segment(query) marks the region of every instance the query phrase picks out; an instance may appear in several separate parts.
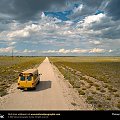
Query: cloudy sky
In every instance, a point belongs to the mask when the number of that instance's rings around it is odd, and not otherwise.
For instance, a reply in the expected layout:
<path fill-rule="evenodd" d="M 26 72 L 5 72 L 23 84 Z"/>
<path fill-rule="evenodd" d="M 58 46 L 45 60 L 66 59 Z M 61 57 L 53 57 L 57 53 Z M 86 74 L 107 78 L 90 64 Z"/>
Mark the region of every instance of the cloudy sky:
<path fill-rule="evenodd" d="M 44 56 L 53 55 L 62 55 L 66 56 L 69 55 L 88 55 L 93 56 L 91 55 L 116 56 L 120 56 L 120 0 L 0 0 L 0 55 L 11 55 L 13 49 L 14 55 L 46 55 Z"/>

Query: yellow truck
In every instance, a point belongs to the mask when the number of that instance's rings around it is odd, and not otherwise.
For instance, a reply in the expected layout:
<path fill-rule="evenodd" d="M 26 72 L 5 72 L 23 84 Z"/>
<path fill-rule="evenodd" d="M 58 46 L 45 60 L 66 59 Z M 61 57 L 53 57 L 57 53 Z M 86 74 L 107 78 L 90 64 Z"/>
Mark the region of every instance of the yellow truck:
<path fill-rule="evenodd" d="M 29 69 L 25 71 L 20 73 L 19 75 L 18 82 L 18 89 L 22 89 L 26 90 L 30 88 L 32 89 L 36 89 L 37 84 L 39 84 L 40 80 L 40 75 L 42 75 L 38 73 L 38 69 Z"/>

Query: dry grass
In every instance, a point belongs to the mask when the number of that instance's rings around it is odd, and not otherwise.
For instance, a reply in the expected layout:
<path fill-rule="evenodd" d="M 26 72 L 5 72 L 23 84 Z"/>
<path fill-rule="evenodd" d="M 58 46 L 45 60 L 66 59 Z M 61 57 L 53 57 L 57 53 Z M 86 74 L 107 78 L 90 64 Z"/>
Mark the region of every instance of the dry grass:
<path fill-rule="evenodd" d="M 82 72 L 82 73 L 95 78 L 99 80 L 104 82 L 105 83 L 109 83 L 109 82 L 111 83 L 118 88 L 119 88 L 120 84 L 119 80 L 120 76 L 120 57 L 53 57 L 49 59 L 53 62 L 54 62 L 55 66 L 57 64 L 64 64 L 64 66 L 68 66 L 71 67 L 71 68 L 76 70 Z M 114 81 L 113 79 L 114 77 Z"/>
<path fill-rule="evenodd" d="M 120 95 L 118 94 L 113 95 L 116 97 L 120 97 Z"/>
<path fill-rule="evenodd" d="M 103 89 L 99 91 L 103 93 L 105 92 L 107 92 Z"/>
<path fill-rule="evenodd" d="M 79 95 L 85 95 L 85 92 L 82 90 L 78 90 Z"/>
<path fill-rule="evenodd" d="M 107 95 L 106 98 L 106 100 L 110 101 L 111 99 L 111 95 Z"/>
<path fill-rule="evenodd" d="M 118 103 L 117 106 L 120 110 L 120 103 Z"/>
<path fill-rule="evenodd" d="M 93 96 L 87 96 L 87 101 L 86 99 L 87 102 L 92 104 L 92 103 L 96 102 L 95 101 Z"/>
<path fill-rule="evenodd" d="M 53 57 L 49 59 L 53 64 L 57 66 L 60 71 L 69 82 L 70 82 L 73 87 L 73 88 L 77 88 L 80 95 L 85 95 L 87 101 L 95 107 L 95 109 L 102 110 L 109 110 L 119 109 L 116 104 L 120 97 L 119 95 L 120 93 L 120 81 L 119 83 L 120 77 L 120 57 Z M 61 65 L 64 68 L 60 68 Z"/>
<path fill-rule="evenodd" d="M 91 91 L 92 94 L 96 94 L 96 91 Z"/>

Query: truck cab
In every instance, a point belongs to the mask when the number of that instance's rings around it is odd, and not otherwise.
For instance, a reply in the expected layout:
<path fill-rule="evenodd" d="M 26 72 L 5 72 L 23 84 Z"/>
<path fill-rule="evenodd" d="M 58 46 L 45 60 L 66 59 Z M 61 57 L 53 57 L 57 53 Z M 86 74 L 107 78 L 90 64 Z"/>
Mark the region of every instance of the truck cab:
<path fill-rule="evenodd" d="M 33 89 L 35 89 L 37 85 L 40 81 L 40 74 L 38 73 L 38 69 L 29 69 L 25 71 L 20 73 L 18 79 L 18 89 L 22 89 L 26 90 L 30 88 Z"/>

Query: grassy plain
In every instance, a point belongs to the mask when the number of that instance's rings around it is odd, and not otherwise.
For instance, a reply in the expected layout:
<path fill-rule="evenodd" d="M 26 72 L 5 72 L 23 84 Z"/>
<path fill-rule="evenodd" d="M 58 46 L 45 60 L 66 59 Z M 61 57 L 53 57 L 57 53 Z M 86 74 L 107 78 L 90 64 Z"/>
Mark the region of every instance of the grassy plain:
<path fill-rule="evenodd" d="M 31 68 L 37 67 L 45 58 L 43 57 L 6 57 L 0 56 L 0 96 L 2 96 L 6 94 L 7 94 L 7 88 L 10 87 L 11 84 L 15 82 L 17 82 L 18 74 L 24 70 Z"/>
<path fill-rule="evenodd" d="M 74 88 L 78 90 L 79 94 L 85 97 L 86 101 L 87 102 L 93 105 L 95 109 L 100 110 L 115 110 L 120 109 L 119 105 L 120 97 L 120 57 L 50 57 L 50 61 L 55 65 L 57 66 L 60 71 L 64 76 L 65 79 L 69 80 L 69 81 L 73 87 Z"/>

